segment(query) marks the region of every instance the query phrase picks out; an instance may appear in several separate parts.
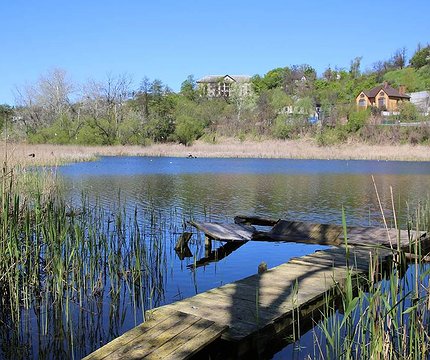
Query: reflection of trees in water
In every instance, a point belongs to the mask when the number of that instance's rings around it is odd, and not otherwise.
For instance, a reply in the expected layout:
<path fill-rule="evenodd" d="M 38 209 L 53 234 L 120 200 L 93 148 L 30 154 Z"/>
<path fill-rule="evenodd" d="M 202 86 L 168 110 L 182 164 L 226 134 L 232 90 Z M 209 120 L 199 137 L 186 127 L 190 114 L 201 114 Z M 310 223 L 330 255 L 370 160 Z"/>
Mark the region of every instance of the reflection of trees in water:
<path fill-rule="evenodd" d="M 163 304 L 166 267 L 166 230 L 157 215 L 148 213 L 145 220 L 146 226 L 140 225 L 137 218 L 138 212 L 127 214 L 122 210 L 109 214 L 97 208 L 91 210 L 90 204 L 83 204 L 83 213 L 66 216 L 53 209 L 44 222 L 33 224 L 19 235 L 23 244 L 39 251 L 27 251 L 23 248 L 15 268 L 6 276 L 17 281 L 0 281 L 1 292 L 0 313 L 0 357 L 14 359 L 25 358 L 80 358 L 143 321 L 144 310 Z"/>
<path fill-rule="evenodd" d="M 143 207 L 150 207 L 166 211 L 176 207 L 178 216 L 203 218 L 210 214 L 213 220 L 221 220 L 230 219 L 239 213 L 297 220 L 330 223 L 339 223 L 341 218 L 341 207 L 345 208 L 348 220 L 353 225 L 374 225 L 381 224 L 381 216 L 374 188 L 370 175 L 337 173 L 327 174 L 299 174 L 232 174 L 224 173 L 212 174 L 197 174 L 153 175 L 138 175 L 123 177 L 88 178 L 83 186 L 91 188 L 94 196 L 103 198 L 106 205 L 117 197 L 121 188 L 121 197 L 126 204 L 132 208 L 136 205 Z M 425 175 L 377 175 L 375 179 L 384 208 L 388 217 L 392 214 L 390 187 L 392 187 L 396 202 L 401 208 L 399 214 L 401 219 L 406 219 L 406 202 L 416 204 L 422 196 L 427 197 L 429 178 Z"/>

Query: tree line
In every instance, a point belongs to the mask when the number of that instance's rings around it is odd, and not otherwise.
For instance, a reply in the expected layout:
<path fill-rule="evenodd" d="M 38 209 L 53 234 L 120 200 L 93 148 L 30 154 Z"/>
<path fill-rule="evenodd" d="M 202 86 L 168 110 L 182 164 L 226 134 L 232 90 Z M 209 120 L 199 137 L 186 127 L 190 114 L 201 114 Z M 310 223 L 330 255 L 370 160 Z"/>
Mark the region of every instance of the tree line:
<path fill-rule="evenodd" d="M 182 83 L 180 92 L 176 93 L 160 80 L 143 78 L 135 89 L 130 75 L 124 74 L 109 74 L 102 81 L 90 80 L 83 84 L 74 84 L 64 69 L 54 69 L 40 77 L 36 83 L 17 89 L 15 106 L 0 105 L 0 126 L 16 139 L 37 143 L 104 145 L 127 144 L 145 145 L 155 142 L 178 142 L 188 145 L 200 137 L 215 142 L 219 136 L 256 137 L 272 137 L 286 139 L 312 135 L 322 144 L 343 141 L 352 136 L 358 136 L 363 140 L 369 140 L 378 130 L 369 127 L 379 114 L 370 112 L 357 112 L 354 99 L 361 90 L 369 89 L 386 80 L 393 86 L 405 85 L 409 92 L 430 89 L 430 46 L 418 46 L 408 63 L 405 48 L 399 49 L 388 59 L 375 62 L 369 70 L 361 71 L 361 56 L 351 60 L 349 70 L 330 66 L 319 77 L 312 66 L 305 64 L 275 68 L 262 75 L 252 76 L 252 94 L 243 95 L 238 86 L 232 86 L 229 98 L 208 98 L 198 90 L 195 78 L 191 75 Z M 416 121 L 420 115 L 409 103 L 400 113 L 404 120 Z M 316 115 L 321 126 L 317 127 L 310 122 Z M 419 136 L 418 142 L 428 141 L 428 135 Z"/>

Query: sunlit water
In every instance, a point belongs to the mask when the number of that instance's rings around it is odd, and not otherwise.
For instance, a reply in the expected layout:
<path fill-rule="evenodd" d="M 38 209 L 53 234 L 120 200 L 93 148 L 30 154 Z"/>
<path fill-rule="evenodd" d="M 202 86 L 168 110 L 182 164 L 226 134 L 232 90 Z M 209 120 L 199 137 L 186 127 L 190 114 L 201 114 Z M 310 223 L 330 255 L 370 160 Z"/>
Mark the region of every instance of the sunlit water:
<path fill-rule="evenodd" d="M 392 193 L 400 222 L 405 227 L 408 219 L 408 208 L 413 210 L 419 202 L 426 199 L 429 193 L 430 175 L 430 163 L 369 161 L 276 160 L 272 159 L 198 159 L 143 157 L 105 157 L 95 162 L 73 164 L 60 167 L 57 173 L 64 179 L 67 201 L 79 207 L 81 193 L 87 194 L 91 202 L 100 204 L 106 211 L 123 206 L 131 215 L 135 210 L 142 221 L 151 209 L 155 209 L 165 225 L 166 261 L 162 284 L 163 290 L 161 296 L 152 298 L 151 306 L 158 306 L 184 298 L 256 273 L 259 262 L 265 261 L 269 267 L 277 266 L 293 257 L 311 253 L 324 246 L 284 243 L 249 242 L 219 262 L 209 264 L 194 271 L 187 267 L 204 255 L 203 236 L 195 231 L 191 243 L 193 257 L 180 260 L 172 248 L 183 229 L 192 230 L 185 222 L 191 220 L 233 221 L 233 217 L 239 214 L 324 223 L 340 224 L 344 207 L 348 225 L 382 225 L 382 217 L 376 194 L 375 185 L 388 222 L 393 222 Z M 74 349 L 77 358 L 84 355 L 140 323 L 143 315 L 134 312 L 129 304 L 122 306 L 123 312 L 113 328 L 109 317 L 108 306 L 99 324 L 102 335 L 97 337 L 100 343 Z M 275 356 L 281 358 L 293 352 L 293 348 L 288 347 Z M 310 335 L 309 346 L 313 342 Z M 89 331 L 84 328 L 79 331 Z"/>

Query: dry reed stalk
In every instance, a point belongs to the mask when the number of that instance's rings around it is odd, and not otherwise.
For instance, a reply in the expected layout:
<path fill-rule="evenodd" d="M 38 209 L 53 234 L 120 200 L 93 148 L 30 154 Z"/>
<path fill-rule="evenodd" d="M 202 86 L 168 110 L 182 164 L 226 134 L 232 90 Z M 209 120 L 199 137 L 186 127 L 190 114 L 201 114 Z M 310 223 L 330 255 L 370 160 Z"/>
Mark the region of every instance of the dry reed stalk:
<path fill-rule="evenodd" d="M 430 161 L 430 152 L 428 146 L 421 145 L 417 146 L 405 145 L 396 146 L 388 145 L 370 145 L 359 143 L 354 143 L 325 147 L 318 146 L 313 140 L 307 139 L 282 141 L 282 140 L 241 141 L 230 138 L 222 138 L 215 144 L 198 141 L 191 146 L 170 143 L 164 144 L 155 144 L 148 146 L 89 146 L 67 145 L 35 145 L 22 143 L 16 144 L 9 143 L 7 154 L 9 164 L 19 164 L 23 166 L 34 165 L 57 165 L 63 163 L 92 160 L 99 156 L 152 156 L 185 157 L 191 154 L 196 157 L 244 158 L 276 158 L 299 159 L 338 159 L 420 161 Z M 4 141 L 0 146 L 0 161 L 3 161 L 6 155 Z"/>

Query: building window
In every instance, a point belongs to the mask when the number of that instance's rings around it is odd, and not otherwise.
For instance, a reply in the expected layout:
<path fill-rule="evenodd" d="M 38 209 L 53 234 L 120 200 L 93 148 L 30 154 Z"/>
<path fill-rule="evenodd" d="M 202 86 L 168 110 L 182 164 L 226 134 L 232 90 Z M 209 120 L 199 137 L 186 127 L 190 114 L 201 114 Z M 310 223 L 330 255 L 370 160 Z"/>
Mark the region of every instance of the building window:
<path fill-rule="evenodd" d="M 365 99 L 360 99 L 358 104 L 360 108 L 361 107 L 366 107 L 367 103 Z"/>
<path fill-rule="evenodd" d="M 385 97 L 380 97 L 378 100 L 378 107 L 381 108 L 385 107 L 386 105 Z"/>

